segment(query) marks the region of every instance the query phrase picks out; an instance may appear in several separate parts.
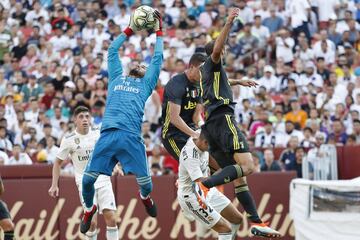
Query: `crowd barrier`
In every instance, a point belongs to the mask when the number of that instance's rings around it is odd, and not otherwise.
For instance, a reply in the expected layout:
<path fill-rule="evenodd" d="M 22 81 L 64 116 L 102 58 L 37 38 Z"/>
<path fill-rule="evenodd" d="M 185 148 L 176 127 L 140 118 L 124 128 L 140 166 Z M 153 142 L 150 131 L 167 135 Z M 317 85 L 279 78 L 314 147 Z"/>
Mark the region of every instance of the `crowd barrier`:
<path fill-rule="evenodd" d="M 79 224 L 82 208 L 79 203 L 79 198 L 73 177 L 62 177 L 59 184 L 60 190 L 59 198 L 53 200 L 48 194 L 48 190 L 51 184 L 51 168 L 45 166 L 30 169 L 26 167 L 2 167 L 1 172 L 6 190 L 2 198 L 7 204 L 16 225 L 15 230 L 16 240 L 59 240 L 84 239 L 79 230 Z M 188 221 L 179 210 L 176 198 L 176 189 L 175 185 L 176 175 L 153 177 L 154 191 L 152 195 L 158 206 L 159 214 L 157 218 L 148 217 L 141 202 L 136 198 L 138 189 L 134 176 L 119 177 L 121 176 L 111 177 L 117 205 L 117 220 L 119 228 L 119 237 L 123 240 L 138 240 L 147 239 L 166 240 L 175 239 L 180 240 L 195 239 L 195 224 Z M 249 177 L 249 185 L 258 206 L 259 213 L 264 221 L 269 221 L 271 227 L 277 228 L 285 235 L 284 240 L 293 240 L 295 232 L 292 221 L 289 216 L 289 183 L 295 176 L 294 172 L 269 173 L 255 174 Z M 238 232 L 239 239 L 249 239 L 249 223 L 245 216 Z M 225 187 L 225 194 L 241 209 L 234 195 L 232 186 L 230 184 Z M 105 239 L 104 232 L 104 222 L 100 215 L 100 230 L 98 239 Z M 214 233 L 209 232 L 206 239 L 216 239 Z M 42 176 L 36 178 L 38 174 Z"/>

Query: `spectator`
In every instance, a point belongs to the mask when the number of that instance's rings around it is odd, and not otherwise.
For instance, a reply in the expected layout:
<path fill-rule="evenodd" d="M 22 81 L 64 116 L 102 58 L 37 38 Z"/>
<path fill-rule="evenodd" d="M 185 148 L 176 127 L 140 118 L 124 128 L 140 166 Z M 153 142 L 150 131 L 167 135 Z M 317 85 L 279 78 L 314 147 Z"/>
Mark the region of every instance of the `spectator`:
<path fill-rule="evenodd" d="M 356 140 L 355 140 L 357 145 L 360 145 L 360 121 L 359 119 L 355 119 L 353 122 L 353 134 L 356 138 Z"/>
<path fill-rule="evenodd" d="M 329 137 L 329 143 L 332 143 L 338 145 L 345 145 L 348 137 L 344 129 L 343 122 L 339 119 L 334 119 L 332 123 L 333 123 L 332 127 L 333 131 L 329 134 L 328 139 Z"/>
<path fill-rule="evenodd" d="M 16 144 L 13 149 L 12 151 L 12 155 L 9 159 L 9 161 L 4 165 L 29 165 L 33 164 L 33 163 L 27 153 L 25 153 L 20 145 Z"/>
<path fill-rule="evenodd" d="M 30 75 L 28 78 L 28 84 L 22 86 L 21 91 L 21 93 L 23 97 L 23 102 L 28 103 L 31 97 L 38 99 L 36 98 L 41 98 L 43 94 L 43 90 L 42 86 L 37 83 L 37 80 L 35 76 L 34 75 Z"/>
<path fill-rule="evenodd" d="M 305 127 L 303 131 L 304 133 L 304 139 L 300 142 L 300 146 L 304 148 L 311 148 L 315 146 L 315 138 L 313 136 L 313 130 L 309 127 Z"/>
<path fill-rule="evenodd" d="M 237 6 L 240 10 L 239 16 L 244 22 L 245 23 L 252 23 L 254 19 L 254 13 L 251 9 L 251 8 L 247 6 L 247 4 L 245 0 L 238 0 L 236 3 L 236 8 Z"/>
<path fill-rule="evenodd" d="M 276 57 L 278 58 L 282 58 L 286 64 L 290 65 L 294 59 L 292 48 L 294 47 L 295 43 L 294 39 L 290 37 L 289 33 L 287 29 L 283 28 L 278 32 L 278 36 L 276 38 Z"/>
<path fill-rule="evenodd" d="M 39 145 L 40 143 L 44 148 L 47 147 L 47 138 L 52 137 L 56 145 L 57 143 L 57 138 L 53 136 L 54 134 L 53 135 L 53 130 L 51 124 L 44 124 L 43 129 L 43 133 L 44 137 L 39 141 Z"/>
<path fill-rule="evenodd" d="M 11 152 L 13 149 L 13 145 L 9 138 L 6 134 L 6 127 L 2 126 L 0 126 L 0 149 L 3 151 L 7 152 Z"/>
<path fill-rule="evenodd" d="M 281 171 L 281 168 L 277 161 L 274 161 L 274 155 L 272 150 L 270 149 L 266 149 L 264 152 L 264 158 L 265 162 L 261 167 L 261 172 L 268 171 Z"/>
<path fill-rule="evenodd" d="M 317 0 L 318 2 L 319 9 L 319 25 L 320 29 L 325 29 L 328 27 L 330 18 L 335 15 L 336 15 L 335 12 L 340 6 L 340 1 L 336 0 Z"/>
<path fill-rule="evenodd" d="M 4 164 L 9 162 L 9 158 L 7 153 L 3 151 L 0 150 L 0 166 L 2 165 L 6 165 Z"/>
<path fill-rule="evenodd" d="M 257 15 L 254 18 L 254 24 L 251 29 L 251 33 L 259 39 L 259 45 L 263 47 L 264 46 L 266 45 L 270 36 L 270 32 L 268 28 L 267 27 L 262 25 L 262 20 L 261 16 Z"/>
<path fill-rule="evenodd" d="M 53 138 L 51 137 L 47 137 L 46 140 L 46 147 L 45 152 L 47 157 L 46 159 L 48 163 L 53 164 L 55 162 L 57 154 L 58 154 L 59 149 L 56 145 L 55 147 L 55 142 Z"/>
<path fill-rule="evenodd" d="M 296 98 L 292 98 L 290 101 L 292 111 L 288 113 L 285 115 L 285 119 L 286 121 L 290 121 L 295 124 L 297 129 L 304 128 L 307 118 L 307 113 L 303 110 L 302 110 L 298 99 Z"/>
<path fill-rule="evenodd" d="M 252 24 L 250 23 L 246 23 L 244 27 L 243 32 L 244 33 L 240 34 L 239 41 L 239 43 L 241 47 L 241 54 L 244 55 L 245 55 L 250 52 L 257 48 L 259 45 L 259 41 L 251 32 L 251 28 Z"/>
<path fill-rule="evenodd" d="M 303 171 L 302 173 L 303 166 L 302 168 L 303 162 L 303 160 L 305 156 L 305 152 L 303 147 L 297 147 L 295 150 L 295 163 L 292 170 L 295 170 L 297 172 L 297 176 L 298 178 L 302 178 L 303 176 Z M 310 173 L 311 172 L 313 171 L 311 167 L 309 169 Z"/>
<path fill-rule="evenodd" d="M 259 172 L 261 171 L 260 158 L 258 153 L 256 152 L 252 152 L 252 156 L 254 164 L 255 167 L 253 168 L 255 169 L 254 172 Z"/>
<path fill-rule="evenodd" d="M 265 121 L 265 123 L 264 130 L 260 132 L 257 133 L 255 139 L 255 147 L 258 148 L 270 148 L 268 147 L 274 148 L 274 147 L 279 145 L 279 138 L 282 136 L 277 135 L 273 130 L 272 123 L 269 121 Z"/>
<path fill-rule="evenodd" d="M 319 74 L 317 74 L 314 63 L 312 62 L 307 62 L 305 66 L 305 73 L 300 75 L 299 81 L 299 85 L 306 89 L 306 87 L 310 84 L 314 85 L 317 88 L 322 88 L 323 86 L 323 80 Z"/>
<path fill-rule="evenodd" d="M 205 5 L 205 11 L 200 14 L 198 22 L 203 28 L 208 29 L 212 26 L 214 20 L 217 15 L 215 11 L 213 11 L 213 7 L 210 2 Z M 174 18 L 173 17 L 174 22 L 176 22 Z M 178 1 L 180 0 L 175 0 L 175 2 Z"/>
<path fill-rule="evenodd" d="M 291 27 L 293 28 L 293 32 L 296 39 L 300 32 L 304 32 L 306 36 L 307 39 L 310 40 L 310 34 L 308 26 L 309 19 L 308 18 L 311 9 L 310 5 L 308 1 L 298 0 L 292 0 L 289 4 L 289 12 L 291 20 Z"/>
<path fill-rule="evenodd" d="M 287 145 L 287 148 L 281 153 L 280 157 L 280 161 L 284 170 L 288 171 L 294 168 L 295 163 L 296 161 L 295 150 L 298 146 L 299 145 L 299 141 L 297 137 L 293 136 L 294 137 L 291 137 Z"/>
<path fill-rule="evenodd" d="M 273 67 L 269 65 L 268 65 L 264 67 L 264 73 L 263 77 L 258 80 L 260 86 L 264 86 L 268 92 L 275 92 L 276 86 L 277 88 L 278 79 L 275 75 L 275 73 Z"/>
<path fill-rule="evenodd" d="M 270 9 L 270 16 L 263 19 L 263 25 L 268 28 L 271 34 L 273 34 L 277 32 L 282 28 L 283 28 L 283 22 L 282 18 L 276 15 L 276 10 L 275 6 L 271 6 Z"/>

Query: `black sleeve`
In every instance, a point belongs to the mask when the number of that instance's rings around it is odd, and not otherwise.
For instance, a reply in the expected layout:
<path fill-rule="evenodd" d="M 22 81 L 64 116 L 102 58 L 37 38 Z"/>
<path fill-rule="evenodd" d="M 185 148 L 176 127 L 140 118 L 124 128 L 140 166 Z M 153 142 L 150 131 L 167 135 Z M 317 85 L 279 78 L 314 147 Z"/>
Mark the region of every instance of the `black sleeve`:
<path fill-rule="evenodd" d="M 182 99 L 186 89 L 184 88 L 186 88 L 183 84 L 183 82 L 179 79 L 174 78 L 169 81 L 170 82 L 166 85 L 165 90 L 166 94 L 168 98 L 168 100 L 178 105 L 181 105 L 182 103 Z"/>

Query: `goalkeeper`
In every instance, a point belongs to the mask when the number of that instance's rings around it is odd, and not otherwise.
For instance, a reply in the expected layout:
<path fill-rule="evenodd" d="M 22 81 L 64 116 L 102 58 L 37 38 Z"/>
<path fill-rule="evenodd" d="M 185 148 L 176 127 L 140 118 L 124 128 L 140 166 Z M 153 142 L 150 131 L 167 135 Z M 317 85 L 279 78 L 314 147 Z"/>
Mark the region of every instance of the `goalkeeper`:
<path fill-rule="evenodd" d="M 156 86 L 163 61 L 163 56 L 162 19 L 160 13 L 155 10 L 154 15 L 157 19 L 156 26 L 154 27 L 157 37 L 154 54 L 148 68 L 142 65 L 135 66 L 130 71 L 128 76 L 123 76 L 123 70 L 118 54 L 118 50 L 122 45 L 135 31 L 139 31 L 131 19 L 129 26 L 111 44 L 108 50 L 108 70 L 109 74 L 108 93 L 105 112 L 101 129 L 101 135 L 95 146 L 94 151 L 84 173 L 82 181 L 82 194 L 85 204 L 85 212 L 81 220 L 80 231 L 85 234 L 88 230 L 93 216 L 97 210 L 97 206 L 93 204 L 94 192 L 94 184 L 97 178 L 100 174 L 111 175 L 115 165 L 120 162 L 125 173 L 131 173 L 135 175 L 138 184 L 140 188 L 139 197 L 145 206 L 147 213 L 153 217 L 157 217 L 157 208 L 150 196 L 153 187 L 151 179 L 144 145 L 141 135 L 141 125 L 144 112 L 144 106 L 147 99 L 152 93 Z"/>

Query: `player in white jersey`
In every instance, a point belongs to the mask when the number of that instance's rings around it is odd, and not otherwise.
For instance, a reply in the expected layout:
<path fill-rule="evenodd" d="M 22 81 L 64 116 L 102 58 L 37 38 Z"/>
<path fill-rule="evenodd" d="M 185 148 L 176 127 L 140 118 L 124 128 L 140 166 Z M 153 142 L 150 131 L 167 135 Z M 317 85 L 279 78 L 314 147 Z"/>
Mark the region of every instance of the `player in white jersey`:
<path fill-rule="evenodd" d="M 83 173 L 90 157 L 94 149 L 95 144 L 100 135 L 99 129 L 90 128 L 90 116 L 89 109 L 80 105 L 74 111 L 74 120 L 76 127 L 75 131 L 63 137 L 57 157 L 53 167 L 53 174 L 52 185 L 49 191 L 49 195 L 53 197 L 58 197 L 59 192 L 58 183 L 62 161 L 70 157 L 75 169 L 75 181 L 78 188 L 81 202 L 83 205 L 82 192 L 81 194 Z M 106 233 L 106 238 L 109 240 L 118 240 L 118 230 L 116 224 L 116 219 L 115 215 L 116 207 L 114 194 L 110 177 L 106 175 L 99 175 L 95 184 L 96 193 L 94 199 L 94 203 L 98 205 L 99 212 L 103 214 L 105 222 L 107 226 Z M 97 222 L 96 218 L 93 218 L 90 230 L 86 234 L 86 239 L 91 240 L 97 240 L 97 232 L 96 228 Z"/>
<path fill-rule="evenodd" d="M 177 198 L 180 206 L 184 212 L 184 214 L 192 216 L 205 227 L 215 230 L 219 235 L 218 240 L 231 240 L 236 238 L 237 231 L 242 221 L 242 215 L 232 204 L 230 200 L 215 188 L 211 188 L 207 194 L 206 200 L 205 202 L 198 198 L 194 188 L 195 183 L 209 176 L 208 160 L 209 162 L 208 143 L 202 132 L 198 139 L 189 138 L 186 144 L 182 149 L 179 160 L 179 173 Z"/>

